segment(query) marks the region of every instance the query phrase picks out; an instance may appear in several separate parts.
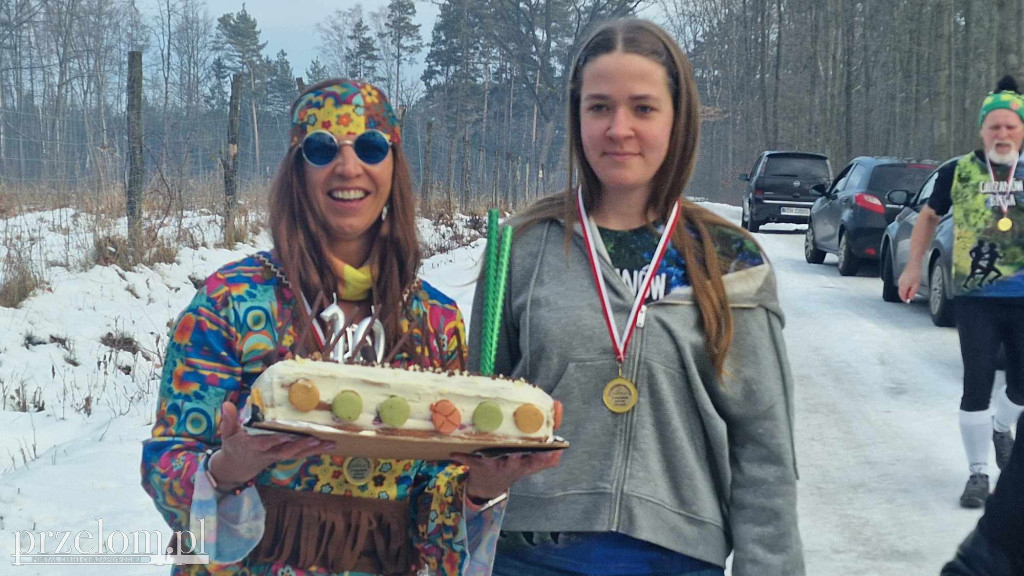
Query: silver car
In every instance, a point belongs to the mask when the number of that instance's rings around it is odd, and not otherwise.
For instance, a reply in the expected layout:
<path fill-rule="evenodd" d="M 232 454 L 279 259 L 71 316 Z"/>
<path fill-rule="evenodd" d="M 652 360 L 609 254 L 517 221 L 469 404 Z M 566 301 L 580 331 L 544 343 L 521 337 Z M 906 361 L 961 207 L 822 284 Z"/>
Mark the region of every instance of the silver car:
<path fill-rule="evenodd" d="M 915 194 L 904 190 L 892 190 L 887 197 L 888 203 L 905 206 L 883 233 L 880 250 L 880 273 L 883 283 L 882 298 L 888 302 L 899 302 L 898 280 L 909 260 L 911 233 L 920 213 L 932 193 L 941 165 L 929 177 Z M 951 209 L 940 221 L 922 262 L 922 278 L 919 294 L 927 297 L 930 314 L 934 325 L 946 327 L 954 326 L 952 276 L 953 226 Z M 957 162 L 960 156 L 947 161 L 943 166 Z"/>

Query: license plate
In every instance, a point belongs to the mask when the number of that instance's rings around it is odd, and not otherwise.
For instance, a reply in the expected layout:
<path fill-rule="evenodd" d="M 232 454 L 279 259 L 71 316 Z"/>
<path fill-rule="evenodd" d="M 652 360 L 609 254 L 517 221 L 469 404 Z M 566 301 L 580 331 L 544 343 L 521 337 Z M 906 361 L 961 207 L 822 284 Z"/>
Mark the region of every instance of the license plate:
<path fill-rule="evenodd" d="M 781 207 L 781 215 L 806 216 L 810 216 L 810 208 Z"/>

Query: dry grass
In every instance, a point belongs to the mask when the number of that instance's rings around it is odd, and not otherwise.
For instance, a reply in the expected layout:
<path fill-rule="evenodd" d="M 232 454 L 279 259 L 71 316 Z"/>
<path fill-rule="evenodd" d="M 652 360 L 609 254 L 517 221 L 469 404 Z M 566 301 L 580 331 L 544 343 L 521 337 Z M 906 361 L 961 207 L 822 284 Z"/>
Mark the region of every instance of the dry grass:
<path fill-rule="evenodd" d="M 454 210 L 449 204 L 446 197 L 435 193 L 430 199 L 418 198 L 417 215 L 426 218 L 437 221 L 446 217 L 450 219 L 455 211 L 470 216 L 486 216 L 488 210 L 495 207 L 505 213 L 510 211 L 510 207 L 503 201 L 496 206 L 492 205 L 489 198 L 472 198 L 467 205 L 460 207 L 456 200 Z"/>
<path fill-rule="evenodd" d="M 0 268 L 0 307 L 17 308 L 35 291 L 45 285 L 45 280 L 27 253 L 18 249 L 13 240 L 9 245 Z"/>
<path fill-rule="evenodd" d="M 139 250 L 133 250 L 131 243 L 126 236 L 118 234 L 107 234 L 94 236 L 91 263 L 103 266 L 116 265 L 126 270 L 140 264 L 151 267 L 158 263 L 174 263 L 180 248 L 172 240 L 159 233 L 159 229 L 152 223 L 146 223 L 140 233 L 140 238 L 137 244 Z"/>
<path fill-rule="evenodd" d="M 8 220 L 8 224 L 0 223 L 0 247 L 6 248 L 0 261 L 0 307 L 18 307 L 32 292 L 46 285 L 48 265 L 70 267 L 75 263 L 90 267 L 94 265 L 114 265 L 126 270 L 142 265 L 150 267 L 159 263 L 174 263 L 180 249 L 226 245 L 223 232 L 213 238 L 209 233 L 209 218 L 216 218 L 223 230 L 225 204 L 222 179 L 215 173 L 204 179 L 167 179 L 158 173 L 149 182 L 143 198 L 142 217 L 136 241 L 131 243 L 125 230 L 126 198 L 120 185 L 99 191 L 87 184 L 54 188 L 47 184 L 0 185 L 0 219 Z M 16 217 L 33 212 L 47 212 L 68 209 L 57 217 L 65 220 L 52 225 L 53 232 L 65 235 L 63 255 L 49 256 L 45 262 L 25 251 L 26 239 L 37 233 L 20 230 Z M 264 185 L 251 184 L 241 186 L 235 221 L 235 234 L 227 244 L 250 243 L 263 229 L 267 220 Z"/>
<path fill-rule="evenodd" d="M 67 239 L 61 255 L 51 255 L 45 263 L 22 250 L 26 238 L 10 232 L 10 225 L 0 237 L 0 246 L 7 248 L 6 255 L 0 263 L 0 306 L 15 307 L 47 283 L 47 266 L 116 266 L 126 271 L 141 265 L 149 267 L 159 263 L 174 263 L 181 248 L 195 249 L 212 246 L 233 248 L 237 243 L 248 244 L 265 228 L 268 218 L 266 204 L 267 184 L 242 183 L 236 212 L 233 238 L 225 238 L 223 182 L 217 173 L 203 179 L 169 178 L 157 172 L 147 184 L 142 210 L 143 216 L 136 241 L 131 242 L 125 230 L 126 197 L 120 184 L 100 191 L 86 182 L 53 188 L 51 184 L 0 185 L 0 218 L 7 219 L 32 212 L 69 209 L 58 217 L 65 220 L 52 225 L 54 232 L 63 233 Z M 435 221 L 439 226 L 449 225 L 457 232 L 439 246 L 424 246 L 427 253 L 443 252 L 466 244 L 484 234 L 489 199 L 478 198 L 458 210 L 471 217 L 470 226 L 454 226 L 455 217 L 444 194 L 434 194 L 430 200 L 419 202 L 419 215 Z M 216 218 L 221 227 L 220 235 L 209 235 L 209 218 Z"/>
<path fill-rule="evenodd" d="M 112 349 L 126 352 L 130 354 L 135 355 L 140 352 L 140 348 L 136 340 L 130 335 L 119 330 L 118 333 L 109 332 L 100 338 L 101 343 Z"/>
<path fill-rule="evenodd" d="M 21 412 L 43 412 L 46 405 L 42 397 L 42 390 L 37 386 L 31 392 L 28 387 L 28 381 L 24 378 L 16 378 L 17 382 L 9 383 L 0 378 L 0 409 Z"/>

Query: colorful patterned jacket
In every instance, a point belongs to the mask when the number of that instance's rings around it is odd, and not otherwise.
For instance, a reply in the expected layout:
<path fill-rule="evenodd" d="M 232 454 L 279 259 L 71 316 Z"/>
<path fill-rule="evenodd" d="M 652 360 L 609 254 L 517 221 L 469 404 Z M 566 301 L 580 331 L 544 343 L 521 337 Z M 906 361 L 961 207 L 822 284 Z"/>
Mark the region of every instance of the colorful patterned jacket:
<path fill-rule="evenodd" d="M 222 402 L 229 401 L 242 407 L 269 354 L 282 358 L 301 333 L 292 320 L 297 301 L 292 290 L 254 256 L 226 265 L 209 277 L 175 325 L 168 345 L 152 438 L 144 442 L 141 470 L 143 486 L 174 531 L 190 529 L 190 514 L 198 515 L 197 509 L 217 510 L 224 501 L 244 497 L 259 499 L 257 491 L 251 488 L 238 496 L 208 497 L 201 493 L 212 493 L 205 478 L 205 450 L 219 447 L 218 427 Z M 497 537 L 493 511 L 490 518 L 475 517 L 464 505 L 465 468 L 453 463 L 377 459 L 371 481 L 361 485 L 350 484 L 343 473 L 344 457 L 324 455 L 277 463 L 256 477 L 256 485 L 378 499 L 411 499 L 413 544 L 425 567 L 438 575 L 453 576 L 469 571 L 470 536 L 477 543 L 482 535 L 473 531 L 484 524 L 488 541 Z M 417 354 L 439 364 L 465 358 L 464 322 L 455 302 L 424 282 L 408 298 L 409 318 L 401 322 L 419 352 L 430 346 L 430 354 Z M 325 576 L 331 572 L 313 567 L 307 570 L 281 564 L 258 564 L 245 557 L 239 563 L 175 567 L 173 574 L 272 574 L 276 576 Z M 217 540 L 216 528 L 206 525 L 208 542 Z M 396 355 L 395 365 L 409 364 L 409 354 Z M 229 547 L 231 537 L 222 535 L 221 551 Z M 238 557 L 253 549 L 249 543 Z M 259 256 L 274 261 L 267 252 Z"/>

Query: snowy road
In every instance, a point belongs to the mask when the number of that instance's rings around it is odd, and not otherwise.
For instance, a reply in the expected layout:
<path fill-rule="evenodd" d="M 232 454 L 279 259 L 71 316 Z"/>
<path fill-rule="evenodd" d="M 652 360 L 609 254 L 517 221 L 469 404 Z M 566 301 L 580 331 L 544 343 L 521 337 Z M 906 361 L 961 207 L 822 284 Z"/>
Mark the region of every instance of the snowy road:
<path fill-rule="evenodd" d="M 797 388 L 796 402 L 801 524 L 809 576 L 935 575 L 979 517 L 979 513 L 960 509 L 956 502 L 967 476 L 957 425 L 961 370 L 956 330 L 933 327 L 924 304 L 902 305 L 882 302 L 880 280 L 866 270 L 858 277 L 840 278 L 832 255 L 819 267 L 803 262 L 803 232 L 791 226 L 768 226 L 757 236 L 776 267 L 787 324 L 785 333 Z M 205 276 L 221 264 L 253 251 L 247 248 L 237 252 L 199 249 L 170 267 L 132 272 L 119 279 L 108 267 L 56 277 L 53 290 L 35 297 L 19 309 L 0 309 L 0 323 L 14 327 L 0 334 L 0 379 L 40 387 L 48 405 L 44 412 L 32 414 L 0 410 L 0 565 L 7 566 L 17 530 L 95 531 L 97 518 L 105 519 L 105 531 L 168 530 L 139 484 L 140 440 L 149 436 L 153 406 L 130 406 L 122 411 L 115 395 L 106 398 L 90 418 L 76 411 L 60 395 L 81 385 L 100 394 L 127 381 L 115 370 L 98 376 L 93 368 L 108 350 L 96 343 L 99 334 L 119 325 L 135 334 L 160 332 L 194 294 L 188 275 Z M 466 313 L 471 308 L 476 265 L 483 243 L 437 256 L 424 263 L 423 276 L 456 299 Z M 0 569 L 3 574 L 167 574 L 167 567 L 60 566 L 22 566 Z M 42 337 L 60 333 L 77 343 L 81 368 L 67 368 L 65 351 L 52 344 L 22 345 L 28 331 Z M 68 311 L 92 315 L 93 321 L 68 324 Z M 715 210 L 738 222 L 740 209 L 716 205 Z M 22 464 L 25 450 L 39 457 Z M 153 350 L 159 341 L 143 340 Z"/>

